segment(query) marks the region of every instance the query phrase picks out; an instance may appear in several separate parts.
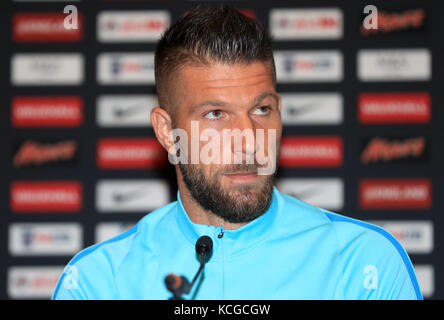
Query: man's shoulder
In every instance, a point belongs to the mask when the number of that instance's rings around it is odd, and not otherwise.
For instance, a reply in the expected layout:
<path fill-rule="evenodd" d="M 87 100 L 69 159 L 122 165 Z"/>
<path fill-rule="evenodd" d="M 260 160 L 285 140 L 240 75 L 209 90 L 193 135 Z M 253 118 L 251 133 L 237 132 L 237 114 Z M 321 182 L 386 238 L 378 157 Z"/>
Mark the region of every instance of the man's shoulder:
<path fill-rule="evenodd" d="M 383 243 L 386 245 L 400 249 L 402 248 L 397 239 L 384 229 L 376 225 L 357 219 L 345 216 L 310 204 L 289 195 L 281 194 L 284 201 L 283 206 L 285 212 L 285 216 L 302 221 L 306 224 L 313 225 L 317 225 L 331 229 L 336 235 L 339 241 L 345 244 L 354 241 L 361 242 L 362 244 Z"/>
<path fill-rule="evenodd" d="M 412 263 L 407 253 L 401 244 L 394 236 L 384 229 L 376 225 L 367 222 L 324 210 L 325 215 L 330 219 L 337 235 L 340 255 L 344 265 L 343 276 L 352 278 L 356 276 L 355 273 L 360 270 L 366 275 L 366 279 L 370 277 L 377 276 L 378 272 L 386 278 L 380 280 L 381 288 L 385 289 L 384 294 L 378 297 L 385 299 L 390 296 L 390 291 L 392 287 L 397 287 L 400 299 L 422 299 L 422 296 Z M 410 284 L 403 287 L 403 280 Z M 396 298 L 395 294 L 392 298 Z"/>
<path fill-rule="evenodd" d="M 391 251 L 396 250 L 401 256 L 405 255 L 405 251 L 402 246 L 396 238 L 386 230 L 374 224 L 354 218 L 349 217 L 323 209 L 323 213 L 330 221 L 337 234 L 339 241 L 343 246 L 347 246 L 352 242 L 366 248 L 374 248 L 376 247 L 380 250 L 387 250 Z"/>
<path fill-rule="evenodd" d="M 70 262 L 70 265 L 76 264 L 82 262 L 86 262 L 90 259 L 94 260 L 90 262 L 97 263 L 99 258 L 107 256 L 113 260 L 118 256 L 124 254 L 128 247 L 130 242 L 137 232 L 138 232 L 139 224 L 135 224 L 135 225 L 123 232 L 115 236 L 108 239 L 87 247 L 76 254 Z M 107 255 L 111 252 L 111 256 Z"/>
<path fill-rule="evenodd" d="M 332 221 L 332 225 L 335 229 L 338 239 L 341 255 L 344 262 L 349 261 L 352 266 L 358 268 L 364 266 L 364 272 L 369 273 L 373 270 L 384 270 L 385 275 L 389 274 L 393 277 L 399 276 L 401 270 L 410 281 L 417 298 L 422 299 L 418 283 L 412 263 L 407 253 L 401 244 L 391 233 L 379 226 L 360 220 L 344 216 L 339 214 L 324 210 L 325 215 Z"/>
<path fill-rule="evenodd" d="M 138 224 L 122 233 L 108 240 L 97 243 L 82 250 L 75 255 L 69 262 L 60 276 L 52 297 L 52 299 L 86 299 L 90 297 L 109 299 L 113 298 L 114 289 L 112 283 L 109 279 L 112 278 L 118 265 L 127 252 L 129 246 L 128 244 L 137 232 Z M 94 285 L 92 289 L 87 285 L 94 282 Z M 81 288 L 78 287 L 82 284 Z"/>
<path fill-rule="evenodd" d="M 325 234 L 325 239 L 331 246 L 333 241 L 341 252 L 345 248 L 354 248 L 353 255 L 360 251 L 364 253 L 370 250 L 376 254 L 397 253 L 404 260 L 408 259 L 407 255 L 404 249 L 397 239 L 386 230 L 376 225 L 357 219 L 349 217 L 321 208 L 312 205 L 288 195 L 282 194 L 284 201 L 284 223 L 295 226 L 296 224 L 303 225 L 305 230 L 319 230 Z M 329 232 L 324 232 L 327 228 Z"/>
<path fill-rule="evenodd" d="M 412 263 L 405 250 L 397 239 L 387 231 L 377 225 L 329 211 L 309 204 L 289 196 L 283 195 L 287 219 L 286 223 L 292 222 L 292 229 L 297 230 L 296 222 L 300 222 L 305 226 L 304 231 L 310 230 L 316 235 L 315 239 L 322 239 L 322 247 L 326 250 L 334 250 L 342 264 L 342 276 L 344 283 L 362 283 L 360 276 L 368 276 L 377 269 L 385 277 L 380 282 L 379 297 L 389 297 L 390 288 L 397 286 L 402 287 L 403 279 L 409 279 L 411 285 L 405 285 L 405 290 L 398 289 L 404 293 L 408 291 L 407 295 L 400 295 L 400 297 L 417 298 L 422 298 Z M 359 297 L 359 284 L 356 288 L 346 287 L 346 297 Z M 357 277 L 359 281 L 351 281 Z"/>
<path fill-rule="evenodd" d="M 280 218 L 284 224 L 298 224 L 299 226 L 303 226 L 307 228 L 311 228 L 317 225 L 322 226 L 331 223 L 331 222 L 320 208 L 319 208 L 301 200 L 292 196 L 279 192 L 278 191 L 279 196 L 278 201 L 280 205 L 281 210 L 283 213 Z"/>
<path fill-rule="evenodd" d="M 163 220 L 175 205 L 177 202 L 172 202 L 147 214 L 138 221 L 135 225 L 123 232 L 106 240 L 100 242 L 84 249 L 75 255 L 70 264 L 76 263 L 90 259 L 93 259 L 95 263 L 98 258 L 106 256 L 109 263 L 110 262 L 116 262 L 111 260 L 118 260 L 123 258 L 134 240 L 138 238 L 139 234 L 148 232 L 148 229 L 155 229 L 156 225 Z"/>
<path fill-rule="evenodd" d="M 83 292 L 84 296 L 99 297 L 108 299 L 112 297 L 113 288 L 111 279 L 116 275 L 119 267 L 129 252 L 134 249 L 140 248 L 143 241 L 147 239 L 149 233 L 156 229 L 165 219 L 174 207 L 177 202 L 172 202 L 147 214 L 142 218 L 133 226 L 125 231 L 115 236 L 85 248 L 76 254 L 68 263 L 60 277 L 52 298 L 59 298 L 64 299 L 67 295 L 62 284 L 72 282 L 73 275 L 76 279 L 76 282 L 86 284 L 94 282 L 97 285 L 95 290 L 82 288 L 83 290 L 87 290 L 89 294 Z M 108 292 L 102 297 L 103 292 Z M 71 293 L 75 291 L 67 290 Z"/>

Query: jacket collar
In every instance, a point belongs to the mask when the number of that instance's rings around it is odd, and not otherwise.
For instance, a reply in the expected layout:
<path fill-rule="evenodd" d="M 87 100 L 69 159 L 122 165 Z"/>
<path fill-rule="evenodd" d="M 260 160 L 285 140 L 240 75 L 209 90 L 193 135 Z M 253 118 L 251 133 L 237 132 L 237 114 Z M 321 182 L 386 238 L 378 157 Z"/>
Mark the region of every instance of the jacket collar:
<path fill-rule="evenodd" d="M 236 229 L 225 229 L 220 226 L 207 225 L 203 224 L 199 224 L 192 222 L 183 206 L 180 196 L 180 191 L 177 192 L 177 210 L 175 210 L 175 219 L 180 230 L 188 241 L 194 246 L 199 237 L 206 235 L 212 238 L 213 242 L 213 255 L 212 259 L 217 259 L 216 251 L 222 248 L 224 257 L 232 256 L 240 254 L 245 251 L 262 242 L 272 231 L 276 224 L 282 203 L 282 198 L 280 192 L 273 186 L 272 200 L 270 205 L 266 212 L 257 218 Z M 223 232 L 223 237 L 217 237 Z"/>

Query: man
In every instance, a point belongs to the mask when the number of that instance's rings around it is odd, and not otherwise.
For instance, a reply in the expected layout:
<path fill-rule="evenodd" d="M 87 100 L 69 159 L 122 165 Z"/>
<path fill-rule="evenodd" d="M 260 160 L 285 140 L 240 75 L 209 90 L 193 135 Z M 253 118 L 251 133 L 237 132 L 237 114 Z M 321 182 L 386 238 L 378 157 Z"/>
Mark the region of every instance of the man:
<path fill-rule="evenodd" d="M 152 110 L 151 119 L 157 139 L 169 153 L 169 159 L 176 167 L 178 186 L 178 200 L 148 214 L 129 230 L 118 236 L 83 250 L 71 260 L 61 277 L 53 295 L 53 299 L 167 299 L 172 296 L 162 280 L 171 272 L 192 279 L 199 266 L 194 243 L 205 234 L 213 240 L 213 250 L 197 282 L 185 299 L 423 299 L 409 258 L 399 243 L 387 232 L 379 227 L 323 210 L 281 193 L 273 185 L 282 129 L 280 116 L 281 100 L 275 89 L 276 79 L 270 38 L 258 22 L 227 6 L 193 9 L 169 28 L 158 44 L 155 57 L 155 74 L 160 107 Z M 241 132 L 241 143 L 231 143 Z"/>

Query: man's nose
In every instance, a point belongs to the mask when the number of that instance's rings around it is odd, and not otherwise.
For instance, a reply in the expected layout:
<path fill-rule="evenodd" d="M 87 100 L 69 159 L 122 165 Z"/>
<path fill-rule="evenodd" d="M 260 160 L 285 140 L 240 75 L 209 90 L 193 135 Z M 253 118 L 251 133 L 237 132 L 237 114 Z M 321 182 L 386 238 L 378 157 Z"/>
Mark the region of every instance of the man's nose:
<path fill-rule="evenodd" d="M 241 153 L 247 155 L 255 155 L 256 151 L 255 123 L 248 114 L 244 114 L 246 115 L 238 116 L 233 125 L 232 129 L 241 136 L 237 139 L 242 139 L 242 143 L 237 145 L 234 143 L 233 150 L 234 153 Z M 240 130 L 234 130 L 238 128 Z"/>

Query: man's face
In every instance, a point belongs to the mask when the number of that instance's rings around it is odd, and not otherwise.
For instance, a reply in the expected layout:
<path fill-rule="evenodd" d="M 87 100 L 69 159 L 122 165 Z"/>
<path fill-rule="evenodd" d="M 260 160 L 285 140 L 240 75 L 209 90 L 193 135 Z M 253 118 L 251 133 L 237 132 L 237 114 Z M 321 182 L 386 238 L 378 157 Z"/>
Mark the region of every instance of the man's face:
<path fill-rule="evenodd" d="M 273 185 L 274 171 L 267 174 L 258 174 L 258 167 L 264 167 L 264 156 L 277 163 L 282 129 L 280 115 L 280 97 L 275 90 L 269 66 L 261 61 L 245 65 L 213 64 L 209 66 L 189 66 L 180 69 L 173 84 L 169 100 L 175 108 L 173 118 L 174 128 L 184 129 L 187 134 L 188 164 L 179 163 L 179 173 L 193 197 L 202 207 L 229 222 L 248 222 L 263 214 L 270 206 Z M 218 141 L 208 153 L 201 153 L 210 140 L 204 141 L 199 138 L 208 128 L 219 135 L 211 137 Z M 235 133 L 234 129 L 239 129 L 238 133 L 247 130 L 250 134 L 250 140 L 243 137 L 240 144 L 230 139 L 223 140 L 224 132 Z M 202 162 L 202 155 L 216 156 L 220 161 Z M 198 152 L 199 164 L 190 164 L 192 154 Z M 257 130 L 263 130 L 264 135 L 262 140 L 257 137 Z M 198 124 L 199 137 L 193 136 L 192 127 L 195 132 Z M 199 149 L 191 148 L 192 138 Z M 242 159 L 242 164 L 235 163 L 235 158 Z M 275 135 L 269 134 L 274 129 Z"/>

